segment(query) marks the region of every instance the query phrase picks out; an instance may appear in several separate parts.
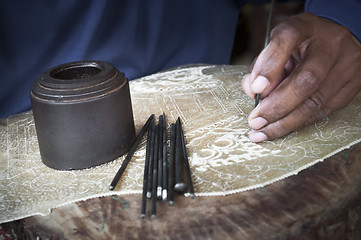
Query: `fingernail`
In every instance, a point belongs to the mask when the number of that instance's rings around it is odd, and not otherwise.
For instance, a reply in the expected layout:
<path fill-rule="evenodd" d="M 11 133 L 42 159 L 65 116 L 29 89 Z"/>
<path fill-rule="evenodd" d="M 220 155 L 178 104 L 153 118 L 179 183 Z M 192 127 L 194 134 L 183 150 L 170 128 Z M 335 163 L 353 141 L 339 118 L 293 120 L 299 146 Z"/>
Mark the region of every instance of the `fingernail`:
<path fill-rule="evenodd" d="M 262 142 L 267 140 L 268 138 L 265 134 L 261 132 L 252 131 L 249 133 L 249 137 L 251 141 L 256 143 L 258 142 Z"/>
<path fill-rule="evenodd" d="M 259 129 L 263 127 L 267 124 L 267 120 L 261 117 L 256 117 L 258 118 L 255 118 L 249 121 L 249 124 L 252 129 Z"/>
<path fill-rule="evenodd" d="M 248 81 L 249 75 L 250 74 L 247 74 L 242 78 L 241 83 L 243 89 L 246 85 Z"/>
<path fill-rule="evenodd" d="M 269 85 L 270 84 L 267 78 L 263 76 L 261 76 L 261 75 L 257 77 L 251 85 L 251 89 L 256 93 L 262 93 Z"/>
<path fill-rule="evenodd" d="M 245 75 L 244 76 L 242 80 L 243 81 L 247 80 L 250 76 L 250 74 L 248 73 Z"/>

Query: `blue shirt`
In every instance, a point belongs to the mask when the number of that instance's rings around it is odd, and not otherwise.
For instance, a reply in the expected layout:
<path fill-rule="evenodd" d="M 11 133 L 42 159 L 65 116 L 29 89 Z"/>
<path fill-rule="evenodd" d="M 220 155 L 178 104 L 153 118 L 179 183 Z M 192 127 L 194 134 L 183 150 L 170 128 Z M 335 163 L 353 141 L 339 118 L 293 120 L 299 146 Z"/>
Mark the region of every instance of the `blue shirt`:
<path fill-rule="evenodd" d="M 305 11 L 310 12 L 318 16 L 327 18 L 344 26 L 348 28 L 359 41 L 361 41 L 361 0 L 307 0 L 305 4 Z"/>
<path fill-rule="evenodd" d="M 88 60 L 100 60 L 110 62 L 130 79 L 150 74 L 160 70 L 184 64 L 195 63 L 228 64 L 230 58 L 239 11 L 241 6 L 237 1 L 229 0 L 182 0 L 177 1 L 161 0 L 125 0 L 113 1 L 93 0 L 85 1 L 45 0 L 25 1 L 0 1 L 0 76 L 1 80 L 0 93 L 0 118 L 31 109 L 29 94 L 31 84 L 43 72 L 50 67 L 71 61 Z"/>

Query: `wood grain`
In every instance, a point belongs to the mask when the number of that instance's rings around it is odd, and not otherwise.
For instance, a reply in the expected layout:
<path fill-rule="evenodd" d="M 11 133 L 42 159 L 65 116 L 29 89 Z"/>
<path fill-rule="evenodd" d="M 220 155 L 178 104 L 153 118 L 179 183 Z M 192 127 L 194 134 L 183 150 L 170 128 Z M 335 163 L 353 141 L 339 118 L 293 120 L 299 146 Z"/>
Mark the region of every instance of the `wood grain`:
<path fill-rule="evenodd" d="M 158 203 L 157 219 L 144 218 L 139 218 L 140 211 L 141 195 L 127 195 L 97 198 L 71 204 L 55 209 L 48 216 L 36 216 L 2 225 L 17 238 L 25 237 L 29 239 L 45 239 L 361 239 L 361 143 L 295 175 L 263 188 L 222 197 L 199 197 L 192 199 L 176 195 L 175 204 L 172 208 L 162 201 Z"/>

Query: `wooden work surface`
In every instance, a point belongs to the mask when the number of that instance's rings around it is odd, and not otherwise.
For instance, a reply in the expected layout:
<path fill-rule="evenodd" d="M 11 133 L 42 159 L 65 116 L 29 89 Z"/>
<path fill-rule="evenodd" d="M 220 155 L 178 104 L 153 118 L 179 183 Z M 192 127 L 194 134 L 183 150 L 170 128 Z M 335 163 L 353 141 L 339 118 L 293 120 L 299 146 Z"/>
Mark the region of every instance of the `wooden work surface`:
<path fill-rule="evenodd" d="M 141 194 L 127 195 L 127 191 L 140 189 L 137 178 L 142 178 L 144 145 L 139 151 L 117 190 L 109 193 L 108 187 L 114 173 L 119 167 L 120 159 L 96 168 L 77 172 L 55 172 L 40 163 L 34 128 L 30 112 L 1 121 L 0 150 L 3 170 L 0 199 L 3 204 L 1 217 L 9 215 L 2 227 L 16 239 L 220 239 L 361 239 L 361 143 L 354 145 L 360 138 L 361 96 L 349 107 L 339 111 L 331 117 L 299 132 L 294 133 L 284 139 L 263 144 L 251 144 L 247 136 L 248 129 L 247 117 L 254 104 L 241 90 L 240 81 L 247 68 L 238 66 L 199 66 L 166 71 L 131 82 L 132 100 L 136 126 L 138 130 L 150 114 L 165 111 L 170 123 L 178 116 L 182 116 L 197 197 L 193 199 L 178 195 L 174 207 L 158 201 L 157 218 L 151 219 L 148 214 L 144 220 L 140 218 Z M 50 209 L 45 205 L 54 200 L 59 201 L 50 206 L 52 212 L 46 216 L 34 215 L 45 211 L 41 208 Z M 85 190 L 94 189 L 99 192 L 78 196 L 79 189 Z M 12 216 L 16 209 L 22 214 Z M 71 175 L 77 176 L 69 182 Z M 75 198 L 67 199 L 72 193 Z M 82 181 L 90 177 L 90 181 Z"/>
<path fill-rule="evenodd" d="M 361 239 L 361 143 L 297 174 L 263 188 L 226 196 L 210 197 L 199 197 L 192 199 L 181 196 L 176 197 L 175 205 L 171 207 L 164 203 L 158 204 L 158 210 L 156 219 L 147 218 L 143 219 L 139 218 L 141 198 L 140 194 L 103 197 L 70 204 L 53 210 L 51 214 L 44 216 L 35 216 L 1 225 L 7 231 L 16 235 L 17 239 L 94 239 Z"/>

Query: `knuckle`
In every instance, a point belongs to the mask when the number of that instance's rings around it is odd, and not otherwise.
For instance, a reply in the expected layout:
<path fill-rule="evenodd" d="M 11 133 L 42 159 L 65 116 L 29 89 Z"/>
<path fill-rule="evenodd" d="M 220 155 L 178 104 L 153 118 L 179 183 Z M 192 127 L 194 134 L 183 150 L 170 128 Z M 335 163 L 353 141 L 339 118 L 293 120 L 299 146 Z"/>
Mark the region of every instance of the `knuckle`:
<path fill-rule="evenodd" d="M 314 22 L 317 17 L 314 15 L 310 13 L 305 12 L 300 14 L 292 16 L 278 23 L 272 30 L 270 36 L 273 41 L 273 38 L 278 39 L 282 42 L 287 41 L 294 41 L 298 42 L 298 41 L 302 35 L 302 31 L 300 31 L 300 29 L 307 30 L 307 32 L 312 32 L 313 26 L 310 22 Z M 308 26 L 307 29 L 306 29 L 302 26 Z"/>
<path fill-rule="evenodd" d="M 311 124 L 311 123 L 323 118 L 330 114 L 331 110 L 331 108 L 327 106 L 327 100 L 326 96 L 319 91 L 316 91 L 312 96 L 306 99 L 299 109 L 301 112 L 303 116 L 307 117 L 305 123 L 307 125 Z"/>
<path fill-rule="evenodd" d="M 330 20 L 326 19 L 322 19 L 321 22 L 322 24 L 318 27 L 323 29 L 321 30 L 325 36 L 332 36 L 332 38 L 329 38 L 325 39 L 328 44 L 330 44 L 331 49 L 332 48 L 336 48 L 340 43 L 344 43 L 349 41 L 350 40 L 352 35 L 349 29 L 342 25 L 338 24 L 336 24 Z"/>
<path fill-rule="evenodd" d="M 299 33 L 292 23 L 293 22 L 281 22 L 273 28 L 270 34 L 270 39 L 271 37 L 272 41 L 277 41 L 278 45 L 281 46 L 285 43 L 289 41 L 294 41 L 299 38 Z"/>
<path fill-rule="evenodd" d="M 317 88 L 319 84 L 320 80 L 319 76 L 320 74 L 316 72 L 316 70 L 310 71 L 312 70 L 306 70 L 299 73 L 296 78 L 293 85 L 293 90 L 296 96 L 297 95 L 301 95 L 303 96 L 308 93 L 314 92 Z"/>
<path fill-rule="evenodd" d="M 315 95 L 314 95 L 309 98 L 307 98 L 304 102 L 304 106 L 306 107 L 307 111 L 308 112 L 313 113 L 318 111 L 322 109 L 323 105 L 323 100 L 317 96 Z"/>
<path fill-rule="evenodd" d="M 345 27 L 340 25 L 341 26 L 338 26 L 336 30 L 337 32 L 337 34 L 334 34 L 335 37 L 333 41 L 337 43 L 338 42 L 342 42 L 346 40 L 348 41 L 351 37 L 351 34 L 349 30 Z"/>

